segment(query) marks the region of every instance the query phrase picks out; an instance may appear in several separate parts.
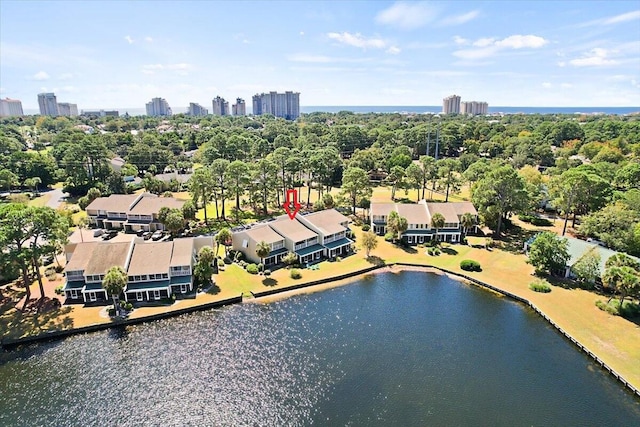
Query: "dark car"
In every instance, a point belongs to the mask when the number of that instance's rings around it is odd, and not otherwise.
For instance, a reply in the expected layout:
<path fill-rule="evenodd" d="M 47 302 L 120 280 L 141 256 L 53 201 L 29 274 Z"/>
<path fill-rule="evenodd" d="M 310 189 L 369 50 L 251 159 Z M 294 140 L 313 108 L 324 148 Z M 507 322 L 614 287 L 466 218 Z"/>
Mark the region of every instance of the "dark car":
<path fill-rule="evenodd" d="M 142 237 L 144 234 L 146 232 L 142 229 L 141 229 L 137 231 L 136 234 L 138 237 Z"/>
<path fill-rule="evenodd" d="M 109 230 L 102 235 L 102 239 L 105 240 L 109 240 L 117 236 L 118 232 L 117 230 Z"/>

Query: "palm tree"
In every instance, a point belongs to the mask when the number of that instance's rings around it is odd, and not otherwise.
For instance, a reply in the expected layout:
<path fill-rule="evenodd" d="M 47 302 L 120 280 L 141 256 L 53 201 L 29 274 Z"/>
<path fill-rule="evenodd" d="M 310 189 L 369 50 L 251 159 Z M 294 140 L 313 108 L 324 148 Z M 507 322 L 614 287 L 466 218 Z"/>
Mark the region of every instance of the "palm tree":
<path fill-rule="evenodd" d="M 400 216 L 397 221 L 396 225 L 396 229 L 398 233 L 398 240 L 401 240 L 402 235 L 408 228 L 408 222 L 406 218 L 401 216 Z"/>
<path fill-rule="evenodd" d="M 223 245 L 225 249 L 225 256 L 227 256 L 227 246 L 231 245 L 232 239 L 232 234 L 229 228 L 222 228 L 217 234 L 215 238 L 217 243 Z"/>
<path fill-rule="evenodd" d="M 107 272 L 102 283 L 102 287 L 112 298 L 116 315 L 119 316 L 120 312 L 117 300 L 118 296 L 123 292 L 127 282 L 127 275 L 123 268 L 119 266 L 112 266 Z"/>
<path fill-rule="evenodd" d="M 78 230 L 80 231 L 81 241 L 82 242 L 84 242 L 83 237 L 83 229 L 86 229 L 88 225 L 88 218 L 85 216 L 84 216 L 80 218 L 79 219 L 77 223 Z"/>
<path fill-rule="evenodd" d="M 467 212 L 468 213 L 464 213 L 461 217 L 461 224 L 463 228 L 463 232 L 466 237 L 469 228 L 473 227 L 475 224 L 475 219 L 473 215 L 471 213 Z"/>
<path fill-rule="evenodd" d="M 439 213 L 435 213 L 432 217 L 431 221 L 431 225 L 435 230 L 435 238 L 437 242 L 438 240 L 438 231 L 445 226 L 445 219 L 443 215 Z"/>
<path fill-rule="evenodd" d="M 602 281 L 605 286 L 613 291 L 617 291 L 620 295 L 620 308 L 622 308 L 623 301 L 628 294 L 633 294 L 636 289 L 640 286 L 640 277 L 634 269 L 628 266 L 613 266 L 606 269 L 602 277 Z M 614 294 L 612 294 L 608 301 L 609 303 L 613 298 Z"/>
<path fill-rule="evenodd" d="M 271 249 L 270 245 L 264 241 L 262 241 L 257 244 L 256 249 L 256 255 L 261 259 L 261 263 L 263 266 L 263 270 L 264 268 L 264 258 L 270 253 Z"/>

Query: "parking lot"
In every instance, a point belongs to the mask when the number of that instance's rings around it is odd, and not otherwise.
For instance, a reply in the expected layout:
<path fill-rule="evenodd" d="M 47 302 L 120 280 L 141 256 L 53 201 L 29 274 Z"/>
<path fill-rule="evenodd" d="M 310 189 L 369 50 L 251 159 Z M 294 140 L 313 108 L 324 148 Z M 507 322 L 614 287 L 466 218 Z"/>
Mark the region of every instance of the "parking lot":
<path fill-rule="evenodd" d="M 95 229 L 86 229 L 82 230 L 75 230 L 69 237 L 69 243 L 91 242 L 95 241 L 99 242 L 103 241 L 114 242 L 129 242 L 137 236 L 135 233 L 130 233 L 128 234 L 121 231 L 114 237 L 108 240 L 103 239 L 102 235 L 98 236 L 94 236 Z M 166 234 L 161 237 L 163 238 L 155 241 L 163 241 L 167 238 Z M 150 237 L 146 242 L 154 242 Z M 82 232 L 82 237 L 80 233 L 80 232 Z"/>

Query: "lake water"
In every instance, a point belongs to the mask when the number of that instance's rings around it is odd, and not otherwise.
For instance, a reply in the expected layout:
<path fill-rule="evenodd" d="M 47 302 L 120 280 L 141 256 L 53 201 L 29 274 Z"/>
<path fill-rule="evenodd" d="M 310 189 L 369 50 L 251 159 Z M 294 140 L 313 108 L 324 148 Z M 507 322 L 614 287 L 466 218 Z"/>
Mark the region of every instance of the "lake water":
<path fill-rule="evenodd" d="M 369 276 L 353 284 L 313 294 L 299 295 L 266 304 L 242 304 L 118 330 L 87 334 L 0 354 L 0 426 L 130 425 L 269 426 L 325 425 L 330 426 L 467 426 L 640 426 L 640 402 L 529 309 L 486 291 L 440 276 L 416 272 Z"/>

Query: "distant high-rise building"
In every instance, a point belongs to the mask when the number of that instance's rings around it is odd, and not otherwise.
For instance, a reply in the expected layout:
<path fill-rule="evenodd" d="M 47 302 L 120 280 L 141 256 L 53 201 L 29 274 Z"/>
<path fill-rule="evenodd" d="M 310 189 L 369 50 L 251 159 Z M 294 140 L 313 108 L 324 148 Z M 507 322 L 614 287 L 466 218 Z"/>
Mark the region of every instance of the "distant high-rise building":
<path fill-rule="evenodd" d="M 456 114 L 460 113 L 460 107 L 461 97 L 457 95 L 452 95 L 443 99 L 443 108 L 442 112 L 445 114 Z"/>
<path fill-rule="evenodd" d="M 93 117 L 119 117 L 119 111 L 115 110 L 82 110 L 81 113 L 82 116 Z"/>
<path fill-rule="evenodd" d="M 252 98 L 253 110 L 253 115 L 271 114 L 277 117 L 281 117 L 290 120 L 294 120 L 299 117 L 300 113 L 299 100 L 299 93 L 288 91 L 284 93 L 279 93 L 272 91 L 267 94 L 263 93 L 254 95 Z"/>
<path fill-rule="evenodd" d="M 0 117 L 20 116 L 24 115 L 21 102 L 20 100 L 6 98 L 4 99 L 0 99 Z"/>
<path fill-rule="evenodd" d="M 58 114 L 61 116 L 73 117 L 78 116 L 78 113 L 77 104 L 67 103 L 58 103 Z"/>
<path fill-rule="evenodd" d="M 40 114 L 44 116 L 58 116 L 59 114 L 57 99 L 55 93 L 39 93 L 38 96 L 38 101 Z"/>
<path fill-rule="evenodd" d="M 163 98 L 153 98 L 150 102 L 146 104 L 146 110 L 147 116 L 151 116 L 155 117 L 162 116 L 172 116 L 172 111 L 167 101 Z"/>
<path fill-rule="evenodd" d="M 219 116 L 225 116 L 229 115 L 229 103 L 223 98 L 219 96 L 215 96 L 217 97 L 212 100 L 212 114 Z"/>
<path fill-rule="evenodd" d="M 484 102 L 471 101 L 469 102 L 461 102 L 460 114 L 479 115 L 484 115 L 488 114 L 488 103 Z"/>
<path fill-rule="evenodd" d="M 187 114 L 191 116 L 204 116 L 208 115 L 208 110 L 199 104 L 195 103 L 190 103 L 189 106 Z"/>
<path fill-rule="evenodd" d="M 232 114 L 235 116 L 242 116 L 246 115 L 246 106 L 245 101 L 241 98 L 236 98 L 236 103 L 232 105 Z"/>

